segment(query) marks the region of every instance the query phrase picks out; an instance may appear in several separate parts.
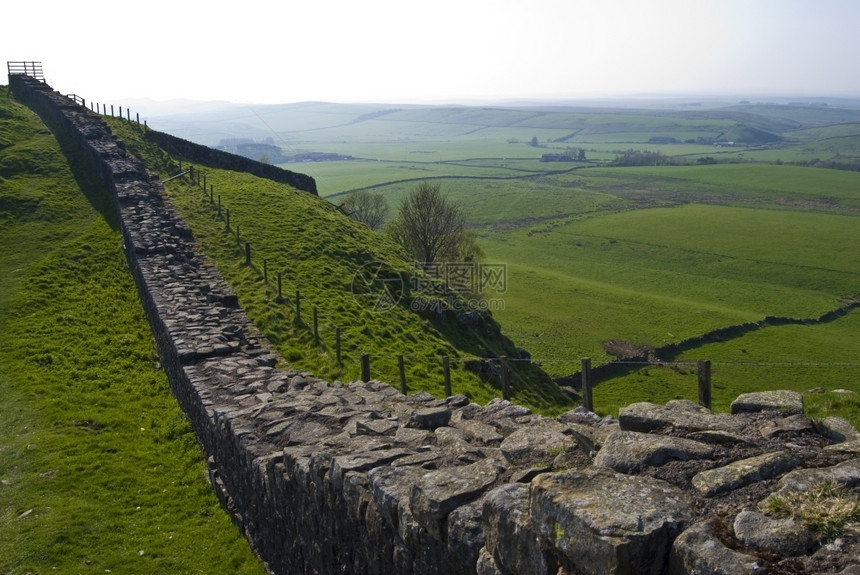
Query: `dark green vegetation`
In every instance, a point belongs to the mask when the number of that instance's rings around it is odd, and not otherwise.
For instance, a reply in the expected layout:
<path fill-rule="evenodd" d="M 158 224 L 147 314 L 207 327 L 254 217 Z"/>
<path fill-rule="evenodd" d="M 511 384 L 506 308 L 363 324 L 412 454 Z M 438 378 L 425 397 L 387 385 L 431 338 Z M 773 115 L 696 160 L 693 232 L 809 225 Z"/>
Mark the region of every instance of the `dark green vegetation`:
<path fill-rule="evenodd" d="M 121 238 L 106 194 L 88 174 L 75 169 L 75 157 L 67 158 L 54 138 L 37 117 L 9 97 L 7 87 L 0 87 L 0 260 L 0 540 L 0 573 L 107 573 L 265 573 L 218 502 L 208 482 L 202 454 L 189 425 L 170 393 L 164 372 L 159 369 L 152 339 L 121 249 Z"/>
<path fill-rule="evenodd" d="M 398 356 L 403 356 L 408 392 L 423 390 L 444 397 L 443 356 L 449 356 L 452 393 L 462 393 L 481 404 L 501 395 L 497 378 L 488 383 L 465 367 L 467 361 L 481 358 L 516 357 L 516 347 L 502 335 L 492 315 L 477 311 L 484 303 L 469 295 L 451 301 L 448 294 L 434 294 L 413 264 L 402 259 L 398 248 L 380 234 L 347 217 L 328 202 L 304 192 L 254 176 L 198 165 L 195 172 L 206 174 L 207 191 L 188 177 L 174 179 L 165 184 L 169 195 L 195 233 L 195 237 L 239 295 L 240 304 L 291 365 L 330 380 L 350 380 L 359 378 L 361 353 L 370 354 L 371 377 L 399 386 Z M 541 411 L 557 412 L 566 408 L 567 399 L 546 374 L 532 365 L 512 362 L 513 399 Z M 180 172 L 178 161 L 143 137 L 137 126 L 115 119 L 109 124 L 128 146 L 165 180 Z M 438 314 L 429 304 L 441 300 L 465 307 Z M 337 362 L 337 328 L 341 330 L 341 363 Z M 245 242 L 251 243 L 251 265 L 246 265 Z M 318 343 L 314 336 L 314 308 L 317 312 Z M 300 293 L 300 316 L 296 314 L 296 291 Z M 278 273 L 281 277 L 281 299 L 278 295 Z"/>
<path fill-rule="evenodd" d="M 388 107 L 312 103 L 233 110 L 221 116 L 222 125 L 203 115 L 162 125 L 170 132 L 212 145 L 224 137 L 271 138 L 289 156 L 334 154 L 354 159 L 284 165 L 315 177 L 321 194 L 336 204 L 351 190 L 369 188 L 386 196 L 393 207 L 422 180 L 433 182 L 463 206 L 489 262 L 507 263 L 508 283 L 504 309 L 493 313 L 508 335 L 553 376 L 565 376 L 578 369 L 583 355 L 600 365 L 628 352 L 660 347 L 734 325 L 760 321 L 766 317 L 815 318 L 860 297 L 860 172 L 860 104 L 846 101 L 808 103 L 674 102 L 623 107 L 553 108 Z M 860 424 L 858 396 L 831 392 L 839 388 L 860 392 L 860 363 L 856 343 L 860 330 L 860 312 L 856 311 L 822 324 L 767 327 L 661 358 L 671 365 L 631 365 L 625 373 L 600 381 L 594 396 L 597 411 L 608 414 L 633 401 L 696 398 L 695 359 L 713 360 L 714 408 L 724 410 L 739 393 L 760 389 L 830 390 L 805 398 L 811 414 L 834 411 Z M 660 166 L 608 167 L 615 159 L 626 157 L 640 164 L 649 158 Z M 546 154 L 579 156 L 584 149 L 585 161 L 539 161 Z"/>

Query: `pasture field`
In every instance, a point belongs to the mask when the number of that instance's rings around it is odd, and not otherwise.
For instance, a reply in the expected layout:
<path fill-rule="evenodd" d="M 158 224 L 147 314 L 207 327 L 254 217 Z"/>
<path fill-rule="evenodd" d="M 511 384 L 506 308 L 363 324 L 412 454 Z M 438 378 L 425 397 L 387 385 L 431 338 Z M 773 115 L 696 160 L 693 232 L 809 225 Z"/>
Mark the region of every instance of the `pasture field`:
<path fill-rule="evenodd" d="M 262 575 L 265 571 L 217 499 L 207 479 L 207 467 L 190 426 L 170 392 L 164 372 L 159 368 L 152 337 L 121 247 L 122 242 L 107 194 L 89 174 L 73 168 L 83 160 L 67 153 L 32 112 L 9 97 L 7 87 L 0 87 L 0 260 L 0 516 L 0 572 L 9 574 L 109 572 L 130 574 L 224 572 Z"/>
<path fill-rule="evenodd" d="M 487 233 L 480 239 L 489 257 L 508 262 L 510 275 L 506 309 L 497 315 L 514 340 L 528 349 L 554 349 L 547 359 L 576 359 L 577 355 L 603 360 L 608 359 L 601 342 L 613 339 L 657 347 L 699 335 L 722 326 L 759 320 L 767 316 L 817 317 L 854 295 L 860 280 L 860 257 L 845 238 L 857 238 L 856 218 L 836 215 L 691 204 L 679 207 L 629 211 L 512 231 Z M 571 367 L 570 360 L 562 369 L 544 366 L 554 376 Z M 827 262 L 820 261 L 820 253 L 831 254 Z"/>
<path fill-rule="evenodd" d="M 560 377 L 578 369 L 581 356 L 591 356 L 598 364 L 613 359 L 603 343 L 613 339 L 654 348 L 739 323 L 758 321 L 768 315 L 814 318 L 860 296 L 860 261 L 855 253 L 860 233 L 860 173 L 803 166 L 813 161 L 850 163 L 860 160 L 860 108 L 764 104 L 674 104 L 672 109 L 530 107 L 526 108 L 349 108 L 353 119 L 317 125 L 302 113 L 339 110 L 336 104 L 305 104 L 300 109 L 256 110 L 276 143 L 286 150 L 335 152 L 361 159 L 283 165 L 316 177 L 321 194 L 334 203 L 351 190 L 369 188 L 384 194 L 393 210 L 421 178 L 440 183 L 443 191 L 462 204 L 489 261 L 507 264 L 508 282 L 504 308 L 493 313 L 508 337 L 529 351 L 547 373 Z M 860 390 L 860 365 L 851 342 L 857 340 L 856 311 L 827 325 L 770 327 L 720 345 L 710 344 L 674 359 L 710 358 L 714 362 L 715 406 L 722 409 L 740 392 L 784 386 L 801 391 L 816 387 Z M 609 414 L 633 400 L 665 401 L 685 394 L 695 376 L 688 368 L 645 367 L 600 383 L 595 393 L 596 410 Z M 690 166 L 607 167 L 617 155 L 629 149 L 657 152 Z M 575 148 L 586 149 L 586 162 L 539 162 L 542 154 L 563 153 Z M 826 393 L 817 404 L 841 405 L 852 420 L 860 422 L 857 405 Z M 717 145 L 709 142 L 737 137 L 762 139 Z"/>

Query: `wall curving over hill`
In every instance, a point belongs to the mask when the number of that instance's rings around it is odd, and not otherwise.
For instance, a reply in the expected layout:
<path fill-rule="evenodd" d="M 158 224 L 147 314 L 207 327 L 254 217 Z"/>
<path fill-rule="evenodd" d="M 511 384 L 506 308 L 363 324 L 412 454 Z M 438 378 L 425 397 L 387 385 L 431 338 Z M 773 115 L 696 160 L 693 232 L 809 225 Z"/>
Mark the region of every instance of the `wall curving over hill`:
<path fill-rule="evenodd" d="M 145 136 L 166 150 L 190 161 L 235 171 L 246 172 L 264 178 L 289 185 L 297 189 L 318 195 L 316 183 L 311 176 L 283 169 L 273 165 L 261 163 L 242 156 L 204 146 L 158 131 L 147 129 Z"/>
<path fill-rule="evenodd" d="M 97 116 L 30 78 L 11 77 L 14 96 L 34 108 L 54 131 L 72 140 L 113 195 L 120 219 L 126 254 L 174 392 L 209 457 L 212 484 L 272 573 L 484 573 L 694 573 L 705 572 L 758 573 L 776 558 L 789 555 L 814 567 L 824 549 L 798 524 L 788 528 L 809 535 L 786 551 L 784 537 L 771 544 L 758 537 L 769 519 L 756 512 L 754 502 L 777 490 L 798 490 L 815 478 L 829 478 L 854 490 L 860 483 L 860 442 L 856 431 L 838 420 L 816 424 L 804 416 L 802 397 L 792 393 L 751 394 L 738 400 L 735 415 L 715 414 L 686 401 L 664 406 L 637 404 L 623 410 L 618 421 L 575 409 L 555 419 L 532 415 L 528 409 L 497 399 L 482 408 L 461 395 L 438 400 L 422 392 L 407 397 L 381 382 L 329 383 L 304 372 L 277 369 L 280 358 L 243 312 L 233 291 L 195 245 L 193 235 L 163 194 L 163 184 L 130 155 Z M 860 548 L 848 542 L 826 566 L 847 566 Z"/>

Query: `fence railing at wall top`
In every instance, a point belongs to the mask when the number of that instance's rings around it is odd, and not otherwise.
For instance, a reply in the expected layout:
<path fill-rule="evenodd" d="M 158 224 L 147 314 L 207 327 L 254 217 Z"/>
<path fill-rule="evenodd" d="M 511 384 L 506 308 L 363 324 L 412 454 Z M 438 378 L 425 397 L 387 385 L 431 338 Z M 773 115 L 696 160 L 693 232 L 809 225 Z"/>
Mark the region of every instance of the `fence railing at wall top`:
<path fill-rule="evenodd" d="M 45 81 L 41 62 L 33 61 L 7 61 L 7 72 L 9 76 L 16 75 L 23 75 L 28 76 L 43 82 Z"/>

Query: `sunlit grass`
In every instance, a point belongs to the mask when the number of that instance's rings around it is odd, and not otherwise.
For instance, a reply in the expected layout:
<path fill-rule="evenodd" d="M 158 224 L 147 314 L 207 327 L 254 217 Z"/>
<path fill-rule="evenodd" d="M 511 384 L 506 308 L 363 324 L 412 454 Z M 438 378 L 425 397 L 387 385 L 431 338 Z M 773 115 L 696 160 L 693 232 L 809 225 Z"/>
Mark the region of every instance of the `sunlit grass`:
<path fill-rule="evenodd" d="M 449 356 L 452 393 L 463 393 L 481 405 L 502 394 L 497 385 L 489 384 L 465 368 L 465 361 L 482 357 L 516 357 L 515 345 L 502 333 L 491 315 L 483 313 L 479 325 L 411 310 L 413 283 L 406 279 L 406 294 L 392 306 L 375 310 L 355 282 L 362 267 L 381 261 L 402 272 L 415 273 L 414 263 L 405 261 L 390 240 L 340 213 L 333 204 L 298 190 L 245 174 L 200 166 L 215 191 L 208 194 L 185 177 L 168 182 L 166 190 L 195 233 L 195 237 L 239 295 L 241 305 L 291 365 L 330 380 L 348 381 L 360 377 L 360 355 L 370 354 L 371 376 L 400 388 L 398 356 L 403 356 L 409 392 L 424 390 L 440 397 L 445 395 L 442 356 Z M 547 376 L 529 366 L 519 364 L 515 366 L 513 399 L 541 411 L 559 412 L 569 403 Z M 142 140 L 137 128 L 116 120 L 111 125 L 132 150 L 165 176 L 178 172 L 178 164 L 171 165 L 157 148 Z M 245 264 L 244 242 L 251 243 L 252 266 Z M 340 328 L 341 362 L 337 363 L 337 329 Z M 318 343 L 313 330 L 314 308 L 316 309 Z M 218 218 L 217 197 L 221 196 L 222 218 Z M 281 273 L 281 300 L 278 296 L 277 276 Z M 226 209 L 230 209 L 230 231 L 226 225 Z M 296 291 L 300 294 L 299 316 L 296 307 Z"/>
<path fill-rule="evenodd" d="M 264 573 L 261 566 L 215 496 L 208 481 L 202 453 L 159 368 L 151 335 L 121 248 L 121 237 L 109 217 L 105 219 L 106 193 L 72 160 L 71 166 L 46 128 L 26 109 L 12 101 L 2 87 L 0 91 L 0 134 L 4 145 L 0 186 L 0 329 L 0 507 L 0 572 L 17 574 L 54 572 L 175 573 Z M 34 179 L 27 158 L 37 160 L 38 180 Z M 6 161 L 8 151 L 22 160 L 13 164 Z"/>
<path fill-rule="evenodd" d="M 785 495 L 772 495 L 759 504 L 765 513 L 778 517 L 787 517 L 796 519 L 811 529 L 819 540 L 831 541 L 843 535 L 849 524 L 860 521 L 860 498 L 850 490 L 832 482 L 825 482 L 801 492 L 792 492 Z"/>

